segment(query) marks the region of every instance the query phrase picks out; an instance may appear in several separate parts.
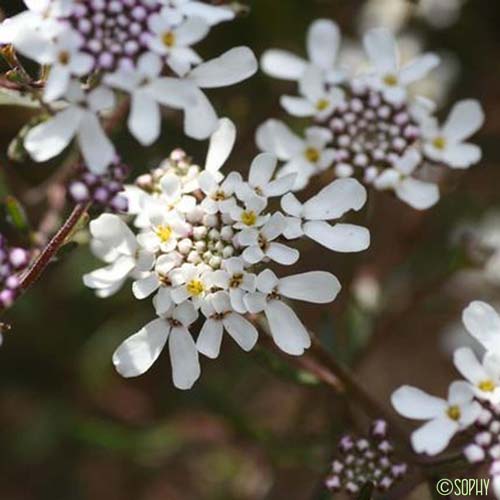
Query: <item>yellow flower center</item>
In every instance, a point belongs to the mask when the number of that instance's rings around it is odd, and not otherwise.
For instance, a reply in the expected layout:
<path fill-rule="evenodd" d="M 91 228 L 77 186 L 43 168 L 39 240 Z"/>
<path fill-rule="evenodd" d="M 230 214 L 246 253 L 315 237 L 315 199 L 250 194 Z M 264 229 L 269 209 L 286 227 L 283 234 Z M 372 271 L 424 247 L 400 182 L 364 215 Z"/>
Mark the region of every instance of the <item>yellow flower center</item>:
<path fill-rule="evenodd" d="M 433 141 L 432 143 L 435 148 L 441 150 L 445 149 L 446 145 L 446 139 L 443 137 L 436 137 Z"/>
<path fill-rule="evenodd" d="M 257 217 L 256 213 L 253 211 L 244 211 L 241 216 L 241 219 L 244 224 L 248 226 L 252 226 L 256 223 Z"/>
<path fill-rule="evenodd" d="M 176 39 L 175 34 L 171 32 L 168 32 L 163 35 L 162 40 L 165 46 L 170 47 L 174 46 Z"/>
<path fill-rule="evenodd" d="M 452 420 L 457 421 L 459 420 L 461 416 L 461 412 L 460 408 L 456 405 L 452 405 L 454 406 L 450 406 L 447 410 L 447 413 L 448 417 Z"/>
<path fill-rule="evenodd" d="M 309 162 L 313 163 L 317 163 L 320 158 L 320 153 L 316 148 L 310 147 L 308 148 L 307 148 L 305 152 L 305 156 Z"/>
<path fill-rule="evenodd" d="M 383 80 L 386 85 L 391 86 L 396 86 L 398 83 L 398 79 L 396 75 L 392 74 L 388 74 L 384 76 Z"/>
<path fill-rule="evenodd" d="M 316 109 L 319 111 L 323 111 L 327 109 L 329 107 L 330 103 L 327 99 L 319 99 L 316 105 Z"/>
<path fill-rule="evenodd" d="M 223 201 L 226 199 L 226 195 L 224 191 L 223 191 L 220 190 L 215 193 L 212 195 L 213 200 L 218 201 Z"/>
<path fill-rule="evenodd" d="M 58 61 L 63 65 L 68 65 L 70 61 L 70 54 L 66 51 L 61 51 L 58 55 Z"/>
<path fill-rule="evenodd" d="M 202 294 L 204 292 L 205 288 L 204 284 L 201 281 L 197 280 L 191 280 L 187 285 L 187 289 L 188 293 L 192 296 L 198 296 Z"/>
<path fill-rule="evenodd" d="M 167 242 L 170 238 L 172 234 L 172 229 L 167 225 L 159 225 L 155 230 L 155 232 L 158 237 L 161 241 L 163 243 Z"/>
<path fill-rule="evenodd" d="M 481 391 L 488 392 L 492 392 L 496 389 L 496 385 L 491 379 L 487 379 L 480 382 L 479 381 L 478 387 Z"/>

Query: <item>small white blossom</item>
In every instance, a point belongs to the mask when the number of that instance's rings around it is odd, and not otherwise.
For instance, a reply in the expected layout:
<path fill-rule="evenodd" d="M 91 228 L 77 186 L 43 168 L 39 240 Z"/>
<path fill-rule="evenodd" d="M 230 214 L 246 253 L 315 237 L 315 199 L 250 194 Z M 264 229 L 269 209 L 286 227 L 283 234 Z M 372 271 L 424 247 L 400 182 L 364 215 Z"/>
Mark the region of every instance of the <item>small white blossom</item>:
<path fill-rule="evenodd" d="M 468 383 L 463 381 L 455 381 L 450 386 L 447 400 L 432 396 L 414 387 L 408 386 L 402 386 L 392 394 L 391 403 L 398 413 L 407 418 L 427 421 L 424 425 L 412 433 L 411 441 L 414 449 L 417 453 L 425 453 L 429 455 L 435 455 L 442 452 L 447 446 L 454 435 L 472 425 L 481 412 L 481 407 L 478 402 L 474 400 L 474 392 Z"/>

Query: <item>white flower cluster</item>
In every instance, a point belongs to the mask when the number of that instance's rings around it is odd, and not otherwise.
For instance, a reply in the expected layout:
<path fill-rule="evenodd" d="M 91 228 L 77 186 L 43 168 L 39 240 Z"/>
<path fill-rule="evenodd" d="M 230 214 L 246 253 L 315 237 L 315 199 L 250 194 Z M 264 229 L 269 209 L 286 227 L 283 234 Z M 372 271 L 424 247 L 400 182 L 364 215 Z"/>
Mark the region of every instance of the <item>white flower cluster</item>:
<path fill-rule="evenodd" d="M 29 131 L 24 140 L 25 147 L 35 161 L 43 162 L 59 155 L 75 137 L 89 170 L 101 175 L 116 157 L 115 148 L 103 130 L 102 121 L 116 106 L 121 96 L 128 95 L 131 99 L 127 128 L 142 145 L 150 145 L 159 137 L 161 126 L 161 106 L 183 111 L 185 134 L 196 139 L 207 139 L 216 128 L 218 119 L 216 113 L 202 89 L 229 86 L 249 77 L 257 71 L 257 62 L 251 50 L 245 47 L 231 49 L 215 59 L 205 62 L 191 47 L 206 36 L 213 25 L 234 18 L 234 12 L 225 6 L 213 6 L 197 0 L 24 0 L 28 10 L 0 24 L 0 44 L 12 44 L 16 51 L 49 69 L 41 99 L 53 112 L 47 119 Z"/>
<path fill-rule="evenodd" d="M 286 300 L 293 299 L 316 303 L 332 302 L 340 290 L 339 281 L 329 272 L 313 271 L 280 278 L 268 267 L 272 263 L 290 266 L 299 260 L 300 253 L 286 242 L 306 235 L 331 250 L 342 252 L 362 251 L 369 246 L 369 232 L 365 228 L 340 222 L 332 225 L 328 222 L 338 219 L 351 210 L 359 210 L 366 202 L 366 189 L 355 179 L 336 180 L 302 204 L 289 192 L 295 182 L 295 174 L 275 179 L 277 158 L 265 153 L 256 157 L 251 166 L 248 181 L 244 181 L 239 173 L 232 172 L 225 176 L 219 171 L 233 148 L 236 135 L 234 125 L 224 118 L 211 139 L 205 167 L 201 170 L 177 150 L 160 168 L 137 180 L 136 186 L 129 186 L 126 190 L 137 233 L 132 232 L 125 222 L 115 215 L 104 214 L 90 224 L 93 251 L 108 265 L 84 276 L 84 283 L 104 297 L 116 292 L 130 276 L 134 281 L 131 289 L 138 300 L 151 297 L 158 317 L 125 341 L 115 352 L 113 361 L 119 373 L 126 377 L 138 376 L 150 368 L 168 341 L 174 385 L 182 389 L 189 389 L 200 376 L 198 352 L 215 359 L 220 351 L 223 331 L 227 332 L 240 347 L 247 351 L 254 347 L 259 334 L 247 316 L 263 312 L 269 324 L 269 330 L 277 346 L 289 355 L 301 355 L 310 345 L 310 335 Z M 201 313 L 205 320 L 195 343 L 189 329 Z M 268 199 L 280 196 L 283 213 L 268 209 Z"/>
<path fill-rule="evenodd" d="M 430 100 L 413 94 L 410 88 L 439 64 L 439 57 L 431 53 L 424 54 L 405 64 L 401 64 L 397 43 L 390 31 L 380 28 L 369 30 L 363 39 L 367 60 L 362 72 L 340 65 L 340 34 L 337 25 L 330 20 L 320 19 L 312 23 L 307 36 L 308 61 L 285 51 L 272 49 L 264 53 L 261 64 L 264 71 L 274 77 L 298 82 L 299 96 L 282 96 L 281 105 L 292 116 L 311 119 L 311 124 L 305 131 L 305 139 L 296 135 L 283 122 L 271 119 L 261 125 L 255 137 L 260 150 L 276 154 L 284 163 L 279 175 L 297 172 L 296 190 L 304 188 L 311 177 L 331 168 L 339 178 L 355 176 L 378 190 L 393 190 L 399 198 L 416 209 L 427 209 L 439 200 L 439 187 L 427 178 L 428 166 L 444 165 L 456 169 L 466 169 L 481 159 L 481 149 L 465 141 L 482 126 L 484 115 L 479 103 L 474 100 L 464 100 L 455 105 L 444 124 L 440 125 L 434 114 L 436 107 Z"/>
<path fill-rule="evenodd" d="M 456 433 L 463 431 L 473 424 L 483 425 L 484 407 L 498 408 L 500 403 L 500 317 L 491 306 L 483 302 L 474 301 L 463 311 L 463 321 L 467 330 L 486 350 L 481 361 L 470 347 L 459 347 L 454 354 L 454 365 L 465 380 L 454 381 L 450 386 L 447 400 L 432 396 L 414 387 L 404 386 L 395 391 L 392 396 L 392 404 L 399 413 L 408 418 L 429 421 L 412 434 L 412 445 L 416 452 L 434 455 L 443 451 Z M 495 448 L 493 459 L 500 459 L 500 445 Z M 497 426 L 496 434 L 500 433 L 500 425 Z"/>

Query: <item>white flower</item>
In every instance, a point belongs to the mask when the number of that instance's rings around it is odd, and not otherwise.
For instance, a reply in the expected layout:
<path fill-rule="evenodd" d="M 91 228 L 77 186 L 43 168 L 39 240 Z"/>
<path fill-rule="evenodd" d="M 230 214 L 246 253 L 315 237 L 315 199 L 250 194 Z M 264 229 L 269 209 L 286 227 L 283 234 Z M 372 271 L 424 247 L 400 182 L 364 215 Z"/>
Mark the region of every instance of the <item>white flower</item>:
<path fill-rule="evenodd" d="M 296 81 L 300 80 L 307 68 L 312 65 L 321 70 L 324 80 L 330 83 L 337 83 L 344 78 L 344 74 L 337 66 L 337 58 L 340 45 L 340 33 L 337 25 L 333 21 L 326 19 L 318 19 L 312 23 L 308 30 L 307 39 L 307 50 L 309 62 L 295 55 L 283 50 L 273 49 L 266 51 L 262 57 L 261 64 L 263 71 L 276 78 Z"/>
<path fill-rule="evenodd" d="M 478 301 L 473 301 L 463 312 L 463 323 L 470 334 L 483 345 L 486 350 L 492 355 L 496 355 L 500 356 L 500 317 L 493 307 L 484 302 Z"/>
<path fill-rule="evenodd" d="M 443 126 L 439 127 L 436 120 L 427 120 L 423 125 L 423 133 L 425 140 L 424 150 L 426 155 L 434 161 L 443 162 L 453 168 L 467 168 L 481 160 L 481 151 L 478 146 L 464 141 L 476 132 L 482 125 L 484 121 L 484 114 L 478 102 L 474 100 L 463 100 L 455 105 Z"/>
<path fill-rule="evenodd" d="M 227 213 L 232 211 L 236 204 L 236 200 L 233 196 L 237 186 L 241 181 L 241 175 L 237 172 L 231 172 L 220 185 L 209 171 L 205 171 L 200 174 L 198 181 L 200 188 L 206 196 L 201 205 L 204 211 L 208 214 Z"/>
<path fill-rule="evenodd" d="M 268 215 L 262 215 L 261 212 L 267 207 L 267 201 L 260 197 L 254 196 L 245 200 L 245 207 L 235 206 L 230 211 L 230 216 L 235 222 L 233 225 L 234 228 L 240 230 L 256 227 L 260 227 L 265 224 L 269 217 Z"/>
<path fill-rule="evenodd" d="M 225 87 L 242 81 L 255 74 L 258 68 L 258 63 L 252 51 L 246 47 L 236 47 L 216 58 L 198 65 L 185 76 L 197 86 L 196 103 L 185 109 L 184 131 L 188 136 L 198 139 L 205 139 L 213 133 L 217 126 L 218 117 L 215 111 L 206 96 L 200 89 L 207 89 Z"/>
<path fill-rule="evenodd" d="M 448 445 L 453 436 L 473 424 L 481 412 L 481 405 L 474 398 L 474 392 L 468 383 L 463 381 L 455 381 L 450 386 L 447 400 L 429 395 L 419 389 L 409 386 L 402 386 L 392 394 L 391 401 L 397 412 L 407 418 L 429 421 L 412 433 L 411 439 L 414 450 L 418 453 L 425 453 L 429 455 L 435 455 L 442 452 Z"/>
<path fill-rule="evenodd" d="M 370 232 L 365 228 L 350 224 L 338 223 L 331 227 L 326 221 L 340 218 L 350 210 L 358 211 L 365 205 L 367 196 L 366 190 L 356 179 L 338 179 L 327 186 L 303 204 L 291 193 L 284 196 L 281 201 L 282 210 L 288 215 L 287 226 L 283 235 L 288 239 L 293 239 L 305 235 L 329 249 L 340 252 L 355 252 L 365 250 L 370 245 Z"/>
<path fill-rule="evenodd" d="M 92 243 L 92 250 L 100 259 L 109 264 L 105 267 L 84 275 L 83 280 L 86 286 L 96 290 L 96 294 L 101 297 L 107 297 L 115 293 L 121 288 L 128 277 L 136 272 L 148 271 L 153 265 L 154 257 L 151 253 L 141 250 L 138 245 L 135 236 L 129 228 L 118 216 L 110 214 L 103 214 L 98 218 L 90 223 L 90 232 L 93 238 Z"/>
<path fill-rule="evenodd" d="M 149 43 L 149 47 L 158 54 L 165 57 L 167 63 L 174 72 L 181 77 L 187 74 L 193 65 L 199 64 L 202 60 L 200 57 L 190 46 L 200 41 L 208 34 L 209 28 L 208 24 L 201 18 L 197 17 L 190 17 L 178 25 L 173 24 L 167 16 L 160 13 L 149 17 L 149 28 L 153 34 L 153 36 Z"/>
<path fill-rule="evenodd" d="M 220 291 L 206 298 L 201 307 L 203 315 L 207 318 L 202 327 L 198 338 L 196 344 L 198 351 L 208 357 L 213 359 L 217 358 L 220 352 L 223 331 L 226 330 L 236 343 L 245 351 L 250 351 L 255 345 L 258 339 L 258 333 L 255 327 L 241 315 L 233 311 L 228 292 Z"/>
<path fill-rule="evenodd" d="M 133 136 L 143 145 L 147 146 L 157 140 L 160 134 L 161 124 L 160 104 L 176 109 L 183 109 L 194 104 L 196 100 L 195 87 L 188 81 L 167 77 L 160 77 L 163 65 L 159 57 L 151 53 L 146 53 L 139 58 L 135 68 L 118 70 L 117 72 L 105 75 L 104 80 L 107 85 L 131 94 L 131 105 L 128 120 L 128 127 Z"/>
<path fill-rule="evenodd" d="M 211 277 L 213 272 L 208 266 L 191 264 L 187 263 L 182 265 L 180 268 L 173 270 L 170 274 L 171 280 L 174 287 L 171 292 L 171 296 L 174 303 L 179 304 L 190 299 L 197 309 L 200 307 L 203 299 L 206 295 L 212 286 Z"/>
<path fill-rule="evenodd" d="M 382 28 L 368 30 L 363 40 L 366 51 L 374 68 L 374 72 L 368 79 L 371 85 L 382 92 L 384 96 L 388 101 L 398 103 L 404 101 L 407 95 L 407 87 L 411 84 L 424 77 L 435 67 L 439 64 L 439 59 L 437 55 L 429 53 L 424 54 L 420 56 L 401 67 L 400 62 L 400 58 L 396 41 L 389 30 Z"/>
<path fill-rule="evenodd" d="M 419 152 L 414 149 L 409 149 L 405 154 L 394 161 L 394 167 L 385 170 L 374 180 L 373 184 L 376 188 L 381 190 L 388 189 L 393 189 L 397 196 L 414 208 L 418 210 L 424 210 L 434 205 L 439 199 L 439 190 L 438 186 L 432 183 L 422 181 L 411 176 L 421 163 L 422 158 Z"/>
<path fill-rule="evenodd" d="M 240 245 L 246 247 L 241 256 L 250 264 L 257 264 L 266 258 L 283 265 L 291 265 L 298 261 L 300 255 L 298 251 L 283 244 L 275 241 L 283 232 L 286 227 L 286 219 L 281 213 L 277 212 L 260 228 L 244 229 L 237 236 L 237 240 Z"/>
<path fill-rule="evenodd" d="M 268 120 L 258 128 L 256 135 L 256 141 L 259 148 L 263 151 L 276 155 L 279 160 L 287 162 L 279 171 L 279 177 L 291 174 L 296 174 L 294 190 L 298 190 L 304 188 L 312 176 L 328 168 L 333 162 L 335 155 L 335 151 L 327 147 L 333 136 L 329 129 L 318 127 L 311 127 L 305 130 L 306 140 L 302 139 L 296 135 L 282 122 L 275 120 Z"/>
<path fill-rule="evenodd" d="M 333 274 L 320 271 L 307 272 L 279 279 L 271 270 L 267 269 L 260 273 L 257 279 L 257 286 L 258 292 L 247 294 L 245 300 L 248 310 L 253 313 L 264 312 L 268 322 L 273 339 L 279 348 L 288 354 L 298 356 L 303 354 L 304 350 L 310 347 L 311 343 L 310 337 L 306 329 L 292 308 L 285 303 L 281 298 L 287 298 L 319 304 L 332 302 L 340 290 L 340 284 Z"/>
<path fill-rule="evenodd" d="M 40 54 L 36 58 L 32 53 L 31 57 L 41 64 L 47 65 L 51 65 L 49 75 L 45 84 L 44 95 L 44 101 L 50 102 L 60 98 L 64 95 L 68 88 L 72 76 L 80 77 L 90 73 L 94 65 L 94 61 L 93 57 L 79 50 L 82 43 L 81 37 L 72 30 L 66 30 L 59 34 L 53 43 L 48 46 L 48 48 L 40 47 Z"/>
<path fill-rule="evenodd" d="M 305 97 L 282 96 L 280 102 L 284 109 L 290 114 L 294 116 L 305 117 L 313 117 L 320 121 L 326 120 L 332 113 L 336 106 L 344 101 L 344 93 L 340 88 L 336 87 L 327 88 L 320 69 L 314 66 L 307 69 L 304 73 L 299 82 L 299 88 L 300 94 Z"/>
<path fill-rule="evenodd" d="M 26 149 L 35 161 L 44 162 L 60 154 L 70 143 L 72 139 L 76 136 L 85 163 L 92 172 L 99 174 L 103 173 L 116 156 L 114 146 L 106 135 L 98 118 L 99 114 L 114 107 L 115 103 L 114 95 L 112 91 L 102 86 L 98 87 L 86 94 L 81 89 L 77 82 L 72 81 L 66 95 L 68 103 L 66 107 L 44 122 L 34 127 L 27 133 L 24 143 Z"/>
<path fill-rule="evenodd" d="M 473 350 L 468 347 L 463 347 L 456 350 L 454 354 L 454 364 L 458 371 L 473 385 L 475 394 L 479 399 L 486 400 L 496 404 L 500 402 L 500 366 L 498 358 L 486 355 L 481 364 L 478 360 Z"/>
<path fill-rule="evenodd" d="M 201 374 L 197 348 L 194 341 L 188 329 L 190 325 L 196 321 L 198 314 L 191 303 L 185 302 L 169 311 L 165 316 L 154 320 L 146 325 L 138 332 L 127 339 L 118 347 L 113 356 L 113 363 L 117 371 L 124 377 L 135 377 L 143 374 L 149 369 L 159 356 L 168 340 L 168 345 L 172 369 L 173 382 L 176 387 L 183 390 L 190 389 Z"/>
<path fill-rule="evenodd" d="M 237 186 L 236 191 L 238 198 L 244 201 L 256 196 L 267 199 L 273 197 L 281 196 L 292 189 L 295 182 L 296 174 L 294 173 L 282 176 L 273 180 L 278 162 L 277 158 L 274 154 L 262 153 L 255 158 L 250 167 L 248 182 L 242 182 Z"/>

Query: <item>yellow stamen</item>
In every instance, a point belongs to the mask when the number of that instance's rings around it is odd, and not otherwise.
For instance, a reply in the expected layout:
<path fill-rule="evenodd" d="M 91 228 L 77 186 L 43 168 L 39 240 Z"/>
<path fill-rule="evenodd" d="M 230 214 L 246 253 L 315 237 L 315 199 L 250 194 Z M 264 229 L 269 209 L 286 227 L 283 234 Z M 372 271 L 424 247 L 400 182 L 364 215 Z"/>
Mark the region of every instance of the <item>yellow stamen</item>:
<path fill-rule="evenodd" d="M 70 60 L 70 54 L 66 51 L 61 51 L 58 55 L 58 60 L 62 65 L 66 65 L 69 64 Z"/>
<path fill-rule="evenodd" d="M 232 288 L 236 288 L 240 286 L 242 284 L 243 280 L 243 274 L 241 273 L 237 273 L 233 275 L 229 282 L 229 287 Z"/>
<path fill-rule="evenodd" d="M 446 145 L 446 139 L 443 137 L 436 137 L 433 141 L 432 143 L 435 148 L 441 150 L 445 149 Z"/>
<path fill-rule="evenodd" d="M 158 237 L 161 241 L 163 243 L 167 242 L 170 238 L 172 234 L 172 229 L 167 225 L 161 225 L 157 227 L 156 226 L 155 232 Z"/>
<path fill-rule="evenodd" d="M 256 213 L 253 211 L 244 211 L 241 216 L 241 219 L 244 224 L 248 226 L 252 226 L 256 223 L 257 217 Z"/>
<path fill-rule="evenodd" d="M 460 419 L 461 415 L 461 411 L 459 407 L 455 405 L 454 406 L 450 406 L 447 411 L 447 413 L 448 417 L 452 420 L 457 421 Z"/>
<path fill-rule="evenodd" d="M 327 99 L 321 99 L 317 102 L 316 107 L 316 109 L 319 111 L 323 111 L 327 109 L 329 107 L 330 103 Z"/>
<path fill-rule="evenodd" d="M 316 148 L 310 147 L 308 148 L 307 148 L 305 152 L 305 156 L 309 162 L 313 163 L 317 163 L 319 161 L 320 157 L 320 153 Z"/>
<path fill-rule="evenodd" d="M 216 201 L 222 201 L 226 200 L 227 197 L 224 191 L 218 190 L 220 191 L 218 191 L 212 195 L 212 199 L 213 199 Z"/>
<path fill-rule="evenodd" d="M 168 32 L 163 35 L 162 40 L 165 46 L 170 47 L 174 46 L 176 39 L 175 34 L 171 32 Z"/>
<path fill-rule="evenodd" d="M 487 379 L 480 382 L 479 381 L 478 387 L 481 391 L 488 392 L 492 392 L 496 389 L 496 385 L 491 379 Z"/>
<path fill-rule="evenodd" d="M 187 285 L 187 289 L 188 293 L 192 296 L 198 296 L 202 294 L 204 292 L 205 288 L 204 284 L 201 281 L 197 280 L 191 280 Z"/>
<path fill-rule="evenodd" d="M 384 76 L 383 80 L 386 85 L 391 86 L 396 86 L 398 83 L 398 79 L 396 75 L 392 74 L 388 74 Z"/>

